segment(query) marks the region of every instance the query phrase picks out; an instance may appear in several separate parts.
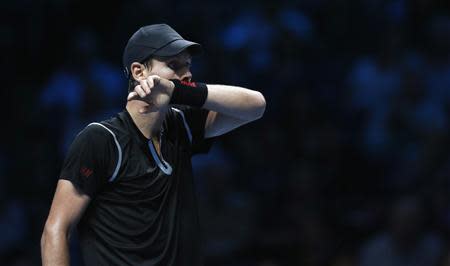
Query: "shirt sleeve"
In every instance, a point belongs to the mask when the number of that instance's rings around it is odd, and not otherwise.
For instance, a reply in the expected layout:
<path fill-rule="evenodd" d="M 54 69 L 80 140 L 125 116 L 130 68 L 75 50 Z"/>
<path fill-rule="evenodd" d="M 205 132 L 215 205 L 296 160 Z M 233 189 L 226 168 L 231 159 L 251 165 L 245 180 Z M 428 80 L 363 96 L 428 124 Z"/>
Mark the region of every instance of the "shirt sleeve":
<path fill-rule="evenodd" d="M 175 110 L 177 110 L 178 116 L 182 116 L 177 119 L 178 123 L 183 123 L 178 128 L 183 128 L 188 136 L 189 142 L 188 140 L 192 154 L 203 153 L 207 153 L 213 144 L 214 138 L 205 138 L 205 127 L 206 121 L 209 111 L 205 109 L 201 108 L 186 106 L 176 106 Z"/>
<path fill-rule="evenodd" d="M 60 174 L 60 179 L 70 180 L 79 191 L 93 198 L 107 183 L 112 174 L 117 162 L 117 148 L 114 142 L 113 136 L 105 129 L 98 125 L 90 125 L 78 134 L 72 143 L 67 154 Z"/>

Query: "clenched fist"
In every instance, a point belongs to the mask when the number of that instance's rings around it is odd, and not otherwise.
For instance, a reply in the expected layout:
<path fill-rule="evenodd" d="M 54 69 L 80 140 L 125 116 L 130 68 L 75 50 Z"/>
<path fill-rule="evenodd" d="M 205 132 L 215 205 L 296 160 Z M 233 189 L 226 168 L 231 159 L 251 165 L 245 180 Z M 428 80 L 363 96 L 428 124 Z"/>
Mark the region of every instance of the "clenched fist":
<path fill-rule="evenodd" d="M 128 94 L 127 100 L 141 100 L 149 104 L 149 106 L 140 110 L 141 113 L 147 112 L 156 111 L 168 105 L 175 85 L 172 81 L 162 78 L 156 75 L 152 75 L 144 79 L 136 81 L 140 83 L 133 89 L 135 90 Z"/>

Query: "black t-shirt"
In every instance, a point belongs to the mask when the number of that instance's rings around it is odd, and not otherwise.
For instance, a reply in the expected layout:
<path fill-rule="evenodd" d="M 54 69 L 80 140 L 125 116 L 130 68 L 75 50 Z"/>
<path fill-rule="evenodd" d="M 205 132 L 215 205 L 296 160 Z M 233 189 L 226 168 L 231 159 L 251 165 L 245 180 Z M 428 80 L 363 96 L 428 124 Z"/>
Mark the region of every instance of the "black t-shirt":
<path fill-rule="evenodd" d="M 125 111 L 111 119 L 89 125 L 77 135 L 70 148 L 59 178 L 71 181 L 81 192 L 89 195 L 92 200 L 78 225 L 81 250 L 86 265 L 190 265 L 194 266 L 201 265 L 200 234 L 197 205 L 194 190 L 191 160 L 193 154 L 207 151 L 211 143 L 210 139 L 204 139 L 204 127 L 208 111 L 203 109 L 179 106 L 170 108 L 162 125 L 160 143 L 162 158 L 156 153 L 153 143 L 144 137 L 135 125 L 129 114 Z"/>

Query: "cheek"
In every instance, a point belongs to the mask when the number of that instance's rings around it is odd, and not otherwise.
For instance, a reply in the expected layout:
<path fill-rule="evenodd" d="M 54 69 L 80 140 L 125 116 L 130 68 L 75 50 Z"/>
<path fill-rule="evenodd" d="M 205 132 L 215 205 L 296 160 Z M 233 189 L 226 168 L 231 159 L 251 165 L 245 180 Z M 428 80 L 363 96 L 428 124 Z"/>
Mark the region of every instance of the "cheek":
<path fill-rule="evenodd" d="M 154 74 L 166 79 L 175 79 L 177 76 L 175 72 L 171 69 L 168 67 L 162 67 L 164 68 L 159 68 L 158 70 L 153 72 L 152 74 Z"/>

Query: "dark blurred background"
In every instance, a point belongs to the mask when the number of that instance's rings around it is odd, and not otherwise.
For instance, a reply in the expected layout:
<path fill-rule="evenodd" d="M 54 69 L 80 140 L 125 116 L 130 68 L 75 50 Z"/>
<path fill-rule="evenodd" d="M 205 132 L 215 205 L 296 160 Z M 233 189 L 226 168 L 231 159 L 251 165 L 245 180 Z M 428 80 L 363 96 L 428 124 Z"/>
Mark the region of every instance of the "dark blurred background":
<path fill-rule="evenodd" d="M 39 241 L 65 153 L 77 132 L 90 122 L 111 117 L 125 107 L 127 84 L 121 69 L 122 51 L 128 39 L 140 26 L 156 23 L 168 23 L 186 38 L 203 44 L 205 53 L 193 61 L 194 79 L 205 82 L 239 85 L 261 91 L 267 99 L 267 110 L 263 118 L 222 137 L 208 155 L 197 156 L 194 161 L 207 266 L 276 266 L 293 265 L 316 266 L 450 266 L 450 142 L 449 138 L 450 94 L 450 2 L 426 0 L 383 0 L 223 1 L 132 1 L 16 0 L 1 2 L 0 37 L 3 123 L 0 150 L 0 265 L 40 265 Z M 81 265 L 75 238 L 71 249 L 73 265 Z"/>

